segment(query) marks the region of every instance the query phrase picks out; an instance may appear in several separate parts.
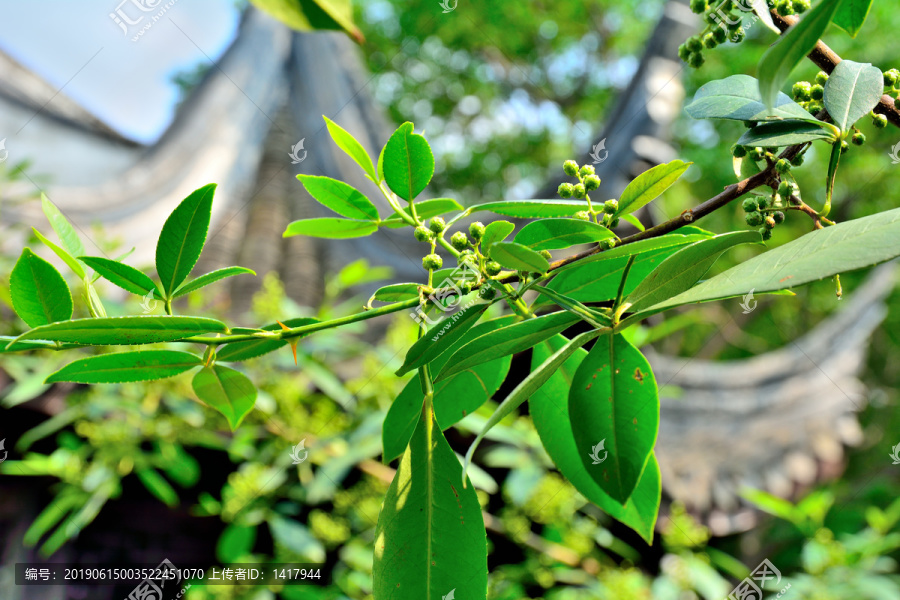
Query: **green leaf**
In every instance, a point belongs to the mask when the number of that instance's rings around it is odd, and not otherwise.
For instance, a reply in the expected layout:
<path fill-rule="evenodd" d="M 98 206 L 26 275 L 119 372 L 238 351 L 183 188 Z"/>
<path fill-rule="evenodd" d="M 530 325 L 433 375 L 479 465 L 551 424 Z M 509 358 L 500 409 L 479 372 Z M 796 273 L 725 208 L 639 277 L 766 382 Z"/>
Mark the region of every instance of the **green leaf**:
<path fill-rule="evenodd" d="M 532 420 L 544 447 L 559 470 L 583 496 L 614 518 L 636 531 L 648 544 L 652 543 L 661 495 L 661 479 L 655 457 L 651 456 L 637 486 L 624 506 L 609 496 L 592 478 L 581 458 L 582 453 L 574 440 L 567 398 L 575 372 L 588 353 L 579 347 L 567 360 L 552 373 L 544 385 L 529 397 L 529 410 Z M 536 369 L 571 342 L 561 335 L 535 346 L 533 353 L 532 370 Z"/>
<path fill-rule="evenodd" d="M 22 340 L 32 339 L 75 343 L 89 345 L 138 345 L 178 340 L 205 333 L 223 333 L 227 331 L 226 325 L 220 321 L 199 317 L 146 315 L 138 316 L 95 318 L 79 319 L 42 325 L 22 334 L 12 342 L 11 346 Z"/>
<path fill-rule="evenodd" d="M 312 197 L 326 207 L 346 218 L 374 221 L 378 220 L 379 216 L 376 207 L 365 195 L 346 183 L 328 177 L 299 174 L 297 178 Z"/>
<path fill-rule="evenodd" d="M 874 0 L 842 0 L 833 19 L 833 23 L 847 32 L 851 37 L 855 38 L 864 24 L 872 6 Z"/>
<path fill-rule="evenodd" d="M 211 210 L 216 184 L 208 184 L 191 193 L 172 213 L 164 224 L 156 249 L 156 267 L 165 293 L 168 298 L 188 276 L 199 258 L 206 240 L 211 216 Z"/>
<path fill-rule="evenodd" d="M 396 375 L 400 376 L 423 365 L 430 363 L 448 349 L 468 331 L 472 328 L 490 304 L 482 303 L 463 308 L 452 315 L 445 318 L 435 325 L 416 342 L 407 353 L 403 365 L 397 370 Z"/>
<path fill-rule="evenodd" d="M 817 121 L 815 117 L 784 93 L 778 92 L 773 110 L 768 110 L 759 93 L 759 82 L 753 77 L 746 75 L 734 75 L 724 79 L 712 81 L 702 86 L 696 93 L 693 100 L 685 107 L 685 111 L 694 119 L 725 119 L 743 121 L 765 121 L 773 119 L 788 119 L 810 121 Z"/>
<path fill-rule="evenodd" d="M 384 173 L 386 182 L 392 191 L 400 197 L 408 201 L 414 200 L 424 189 L 430 181 L 434 173 L 435 162 L 430 146 L 424 137 L 413 132 L 413 123 L 405 122 L 393 133 L 384 148 Z"/>
<path fill-rule="evenodd" d="M 817 230 L 753 258 L 701 283 L 687 291 L 649 308 L 653 312 L 690 303 L 709 301 L 744 295 L 750 290 L 761 293 L 791 288 L 838 274 L 873 265 L 900 256 L 900 208 Z"/>
<path fill-rule="evenodd" d="M 351 0 L 250 0 L 256 7 L 269 14 L 288 26 L 299 31 L 320 30 L 343 30 L 359 43 L 364 43 L 364 38 L 362 32 L 353 22 Z"/>
<path fill-rule="evenodd" d="M 549 270 L 549 263 L 546 258 L 537 252 L 515 242 L 497 242 L 490 247 L 490 258 L 507 268 L 519 271 L 539 272 L 544 273 Z"/>
<path fill-rule="evenodd" d="M 70 319 L 73 313 L 74 306 L 69 288 L 61 274 L 48 262 L 36 255 L 28 248 L 24 248 L 10 275 L 10 290 L 13 307 L 18 316 L 32 328 Z"/>
<path fill-rule="evenodd" d="M 287 346 L 289 342 L 285 340 L 260 339 L 256 340 L 227 343 L 217 350 L 216 357 L 217 361 L 232 362 L 238 362 L 255 358 Z M 316 318 L 295 318 L 282 321 L 287 326 L 293 328 L 308 325 L 319 322 Z M 261 328 L 266 331 L 277 331 L 282 329 L 277 322 Z"/>
<path fill-rule="evenodd" d="M 489 255 L 491 246 L 494 244 L 503 240 L 515 229 L 515 225 L 509 221 L 501 220 L 496 220 L 487 225 L 481 241 L 481 250 L 484 255 Z"/>
<path fill-rule="evenodd" d="M 618 209 L 615 215 L 619 216 L 632 213 L 657 198 L 679 179 L 692 163 L 686 163 L 679 160 L 675 160 L 669 163 L 658 165 L 642 173 L 628 184 L 622 193 L 618 203 Z"/>
<path fill-rule="evenodd" d="M 361 167 L 373 181 L 377 182 L 378 178 L 375 168 L 369 155 L 362 145 L 349 133 L 326 116 L 322 115 L 331 136 L 335 143 Z"/>
<path fill-rule="evenodd" d="M 737 245 L 748 243 L 761 243 L 762 238 L 758 231 L 744 231 L 724 234 L 688 246 L 669 256 L 634 289 L 625 300 L 633 313 L 685 291 L 699 281 L 724 251 Z"/>
<path fill-rule="evenodd" d="M 746 146 L 783 147 L 821 140 L 832 142 L 839 137 L 840 132 L 829 124 L 823 123 L 819 125 L 807 121 L 785 120 L 786 121 L 765 122 L 744 132 L 736 144 Z"/>
<path fill-rule="evenodd" d="M 197 356 L 186 352 L 163 350 L 138 351 L 107 354 L 80 359 L 69 364 L 47 377 L 46 383 L 67 381 L 81 383 L 118 383 L 156 380 L 177 375 L 202 364 L 201 359 Z"/>
<path fill-rule="evenodd" d="M 595 223 L 578 219 L 547 219 L 527 223 L 516 235 L 513 241 L 535 251 L 561 249 L 570 247 L 574 245 L 593 243 L 605 239 L 615 238 L 615 234 L 604 227 Z"/>
<path fill-rule="evenodd" d="M 438 382 L 472 367 L 489 361 L 501 356 L 509 355 L 524 351 L 538 343 L 561 332 L 579 321 L 578 317 L 568 312 L 562 311 L 515 323 L 477 337 L 460 348 L 451 357 L 443 369 L 433 380 Z"/>
<path fill-rule="evenodd" d="M 157 287 L 150 277 L 141 271 L 123 263 L 103 257 L 82 256 L 78 258 L 107 280 L 119 287 L 131 293 L 142 296 L 152 292 L 158 292 Z"/>
<path fill-rule="evenodd" d="M 421 284 L 413 283 L 399 283 L 381 287 L 375 292 L 372 298 L 383 302 L 399 302 L 419 297 L 419 288 Z"/>
<path fill-rule="evenodd" d="M 637 217 L 632 214 L 625 215 L 621 215 L 621 219 L 627 222 L 632 225 L 637 229 L 642 232 L 646 230 L 645 226 L 637 219 Z"/>
<path fill-rule="evenodd" d="M 52 342 L 39 340 L 35 341 L 25 341 L 17 342 L 14 348 L 10 348 L 12 342 L 17 338 L 13 336 L 0 336 L 0 353 L 20 352 L 29 350 L 50 349 L 54 350 L 76 348 L 83 347 L 79 344 L 64 344 L 58 345 Z"/>
<path fill-rule="evenodd" d="M 601 332 L 597 330 L 591 330 L 566 341 L 565 345 L 538 364 L 533 364 L 531 373 L 517 385 L 501 403 L 488 420 L 469 448 L 466 455 L 462 474 L 465 475 L 475 450 L 485 435 L 497 424 L 512 413 L 547 382 L 568 359 L 574 353 L 583 347 L 586 343 L 599 336 Z M 535 347 L 543 341 L 542 339 Z"/>
<path fill-rule="evenodd" d="M 868 63 L 859 63 L 848 60 L 844 60 L 836 65 L 824 87 L 824 104 L 827 111 L 841 131 L 849 132 L 854 123 L 874 109 L 879 103 L 883 94 L 884 82 L 882 71 Z"/>
<path fill-rule="evenodd" d="M 686 235 L 668 234 L 657 238 L 649 239 L 604 251 L 557 270 L 554 278 L 547 284 L 548 288 L 582 302 L 601 302 L 615 299 L 624 269 L 630 255 L 636 255 L 626 286 L 623 293 L 627 295 L 651 272 L 667 257 L 683 247 L 708 238 L 702 235 L 694 234 Z M 535 304 L 542 305 L 548 303 L 541 299 Z"/>
<path fill-rule="evenodd" d="M 790 73 L 814 48 L 824 33 L 841 3 L 841 0 L 823 0 L 806 13 L 798 22 L 782 34 L 779 40 L 764 53 L 758 65 L 760 97 L 767 108 L 772 109 L 776 104 L 780 90 L 788 80 Z"/>
<path fill-rule="evenodd" d="M 54 252 L 60 259 L 64 261 L 75 274 L 81 279 L 85 279 L 86 275 L 83 265 L 64 248 L 51 241 L 40 233 L 36 228 L 31 228 L 38 239 Z"/>
<path fill-rule="evenodd" d="M 586 209 L 586 204 L 580 200 L 547 200 L 520 200 L 498 201 L 475 205 L 467 209 L 471 213 L 482 211 L 487 211 L 506 216 L 524 218 L 570 217 Z"/>
<path fill-rule="evenodd" d="M 85 254 L 85 249 L 83 244 L 74 228 L 58 208 L 42 193 L 41 196 L 42 209 L 50 224 L 54 231 L 60 239 L 62 246 L 71 256 L 76 257 Z"/>
<path fill-rule="evenodd" d="M 389 489 L 376 527 L 373 573 L 373 593 L 378 600 L 393 598 L 415 598 L 439 600 L 452 592 L 461 599 L 485 600 L 487 596 L 487 548 L 481 509 L 473 487 L 460 485 L 461 466 L 454 453 L 436 425 L 433 415 L 429 414 L 420 420 Z"/>
<path fill-rule="evenodd" d="M 244 418 L 252 409 L 255 403 L 257 392 L 252 382 L 243 374 L 230 368 L 217 364 L 210 367 L 205 367 L 195 375 L 192 384 L 195 393 L 201 401 L 223 414 L 227 420 L 232 431 L 236 429 Z"/>
<path fill-rule="evenodd" d="M 425 220 L 429 218 L 446 214 L 450 212 L 463 210 L 463 208 L 456 200 L 448 198 L 440 198 L 421 201 L 415 204 L 416 213 L 420 220 Z M 382 221 L 381 225 L 390 228 L 399 228 L 408 225 L 402 219 L 397 212 Z"/>
<path fill-rule="evenodd" d="M 149 492 L 158 499 L 171 508 L 178 506 L 179 500 L 177 493 L 168 482 L 155 469 L 148 467 L 135 467 L 135 474 Z"/>
<path fill-rule="evenodd" d="M 446 379 L 434 385 L 434 403 L 436 419 L 443 430 L 451 426 L 461 418 L 461 411 L 473 411 L 479 407 L 500 388 L 511 363 L 510 357 L 502 357 Z M 383 449 L 383 462 L 388 463 L 403 454 L 419 420 L 424 400 L 420 381 L 417 377 L 410 380 L 392 404 L 384 420 L 382 431 Z M 516 316 L 509 315 L 477 324 L 467 334 L 431 363 L 432 373 L 438 373 L 456 351 L 471 340 L 515 322 Z"/>
<path fill-rule="evenodd" d="M 298 235 L 302 235 L 320 238 L 339 239 L 362 237 L 368 236 L 377 230 L 377 224 L 370 221 L 333 218 L 315 218 L 295 221 L 289 224 L 282 237 L 290 237 Z"/>
<path fill-rule="evenodd" d="M 654 375 L 645 357 L 619 334 L 611 335 L 607 334 L 598 339 L 575 373 L 568 397 L 569 412 L 572 431 L 583 465 L 595 482 L 613 499 L 624 505 L 637 485 L 655 444 L 659 423 L 659 402 Z"/>
<path fill-rule="evenodd" d="M 222 563 L 234 563 L 251 553 L 256 539 L 257 529 L 257 525 L 242 525 L 232 522 L 227 525 L 220 536 L 216 545 L 216 559 Z"/>
<path fill-rule="evenodd" d="M 173 298 L 177 298 L 185 295 L 211 284 L 226 278 L 242 274 L 249 274 L 256 275 L 255 271 L 242 267 L 232 266 L 213 271 L 200 276 L 182 285 L 175 293 Z"/>

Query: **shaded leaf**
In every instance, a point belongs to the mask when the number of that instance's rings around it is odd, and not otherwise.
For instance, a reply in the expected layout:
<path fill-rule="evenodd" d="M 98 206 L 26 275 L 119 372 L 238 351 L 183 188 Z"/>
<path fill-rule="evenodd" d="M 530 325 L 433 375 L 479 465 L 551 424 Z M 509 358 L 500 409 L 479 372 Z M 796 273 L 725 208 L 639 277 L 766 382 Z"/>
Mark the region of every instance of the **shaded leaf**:
<path fill-rule="evenodd" d="M 762 242 L 762 238 L 758 231 L 743 231 L 719 235 L 710 239 L 697 242 L 681 249 L 667 258 L 645 278 L 636 287 L 625 299 L 625 304 L 630 304 L 630 310 L 635 312 L 683 292 L 699 281 L 725 250 L 741 244 Z"/>
<path fill-rule="evenodd" d="M 659 423 L 659 400 L 654 376 L 646 358 L 619 334 L 607 335 L 598 339 L 575 373 L 568 397 L 568 406 L 572 432 L 582 463 L 590 476 L 610 497 L 624 505 L 637 485 L 655 444 Z"/>
<path fill-rule="evenodd" d="M 464 477 L 476 449 L 483 438 L 495 425 L 514 412 L 517 408 L 542 387 L 575 352 L 580 349 L 588 342 L 600 335 L 600 331 L 592 330 L 583 333 L 570 340 L 566 340 L 565 344 L 551 355 L 547 356 L 545 360 L 539 362 L 533 359 L 531 373 L 516 386 L 501 403 L 485 424 L 470 446 L 466 454 L 463 472 Z M 535 346 L 535 350 L 544 341 L 540 340 Z M 563 337 L 556 334 L 556 338 Z"/>
<path fill-rule="evenodd" d="M 511 360 L 507 357 L 484 364 L 470 371 L 445 380 L 436 384 L 434 403 L 436 417 L 443 430 L 458 421 L 458 410 L 474 410 L 496 392 L 505 377 Z M 407 384 L 392 404 L 384 420 L 382 431 L 383 460 L 386 464 L 403 454 L 419 420 L 424 400 L 420 381 L 415 376 Z M 513 323 L 516 318 L 513 314 L 476 324 L 471 330 L 431 363 L 432 373 L 439 373 L 451 356 L 470 340 Z"/>
<path fill-rule="evenodd" d="M 251 411 L 255 403 L 257 392 L 252 382 L 242 373 L 221 365 L 214 365 L 210 367 L 205 367 L 196 374 L 192 382 L 193 389 L 199 399 L 225 416 L 232 431 L 236 429 L 245 416 Z"/>
<path fill-rule="evenodd" d="M 226 325 L 220 321 L 199 317 L 146 315 L 140 316 L 114 317 L 79 319 L 42 325 L 20 335 L 10 345 L 16 344 L 20 340 L 30 339 L 67 342 L 90 345 L 135 345 L 171 341 L 206 333 L 223 333 L 227 331 Z"/>
<path fill-rule="evenodd" d="M 420 420 L 389 489 L 376 528 L 373 573 L 373 593 L 380 600 L 395 598 L 418 598 L 438 600 L 453 590 L 462 599 L 485 600 L 487 596 L 487 548 L 481 509 L 472 485 L 460 486 L 461 465 L 437 426 L 432 414 L 426 414 Z"/>
<path fill-rule="evenodd" d="M 775 106 L 768 110 L 760 95 L 759 83 L 754 77 L 740 74 L 709 82 L 700 87 L 690 104 L 685 107 L 685 111 L 694 119 L 725 119 L 743 121 L 765 121 L 771 119 L 789 119 L 809 121 L 816 121 L 815 117 L 784 93 L 780 92 L 776 95 Z"/>
<path fill-rule="evenodd" d="M 434 381 L 438 382 L 474 366 L 487 362 L 501 356 L 515 354 L 528 349 L 540 342 L 561 332 L 579 321 L 579 317 L 565 311 L 561 311 L 511 324 L 474 338 L 455 352 L 447 362 L 446 366 L 435 376 Z"/>
<path fill-rule="evenodd" d="M 10 275 L 10 290 L 13 307 L 17 315 L 32 328 L 70 319 L 73 313 L 74 306 L 69 288 L 61 274 L 48 262 L 36 255 L 28 248 L 24 248 Z"/>
<path fill-rule="evenodd" d="M 155 380 L 175 376 L 202 364 L 201 359 L 197 356 L 186 352 L 163 350 L 146 350 L 141 351 L 107 354 L 80 359 L 69 364 L 47 377 L 46 383 L 67 381 L 81 383 L 117 383 Z"/>
<path fill-rule="evenodd" d="M 874 0 L 842 0 L 833 19 L 833 23 L 844 30 L 849 33 L 851 37 L 855 38 L 865 22 Z"/>
<path fill-rule="evenodd" d="M 758 64 L 760 97 L 767 108 L 772 109 L 778 100 L 779 91 L 788 80 L 791 72 L 814 48 L 826 30 L 841 2 L 837 0 L 831 1 L 825 0 L 820 2 L 802 16 L 798 22 L 783 33 L 778 41 L 765 52 Z"/>
<path fill-rule="evenodd" d="M 152 292 L 157 292 L 157 287 L 150 277 L 138 269 L 114 260 L 102 257 L 95 257 L 83 256 L 79 259 L 98 273 L 105 279 L 117 286 L 131 293 L 142 296 Z"/>
<path fill-rule="evenodd" d="M 824 123 L 820 125 L 806 121 L 786 120 L 785 121 L 765 122 L 744 132 L 736 144 L 746 146 L 781 147 L 800 144 L 820 140 L 832 142 L 838 137 L 839 133 L 834 127 Z"/>
<path fill-rule="evenodd" d="M 880 102 L 884 86 L 883 74 L 879 69 L 868 63 L 859 63 L 848 60 L 844 60 L 836 65 L 824 87 L 824 106 L 837 126 L 844 132 L 848 132 L 854 123 L 874 109 Z"/>
<path fill-rule="evenodd" d="M 586 498 L 614 518 L 636 531 L 648 544 L 652 543 L 654 530 L 661 498 L 661 483 L 659 470 L 655 459 L 652 455 L 635 489 L 624 506 L 612 498 L 594 481 L 582 460 L 580 451 L 573 437 L 568 404 L 566 400 L 575 372 L 588 353 L 579 348 L 554 372 L 542 387 L 529 398 L 529 412 L 544 447 L 559 470 L 575 487 Z M 536 346 L 533 353 L 532 369 L 536 369 L 570 341 L 559 335 Z"/>
<path fill-rule="evenodd" d="M 489 253 L 491 258 L 505 267 L 513 270 L 545 273 L 549 268 L 549 263 L 547 259 L 537 252 L 515 242 L 497 242 L 491 246 Z"/>
<path fill-rule="evenodd" d="M 407 353 L 402 366 L 395 373 L 400 376 L 423 365 L 430 363 L 448 349 L 468 331 L 472 328 L 490 304 L 486 303 L 475 304 L 462 309 L 450 316 L 446 317 L 428 330 L 410 349 Z"/>
<path fill-rule="evenodd" d="M 702 302 L 744 295 L 752 289 L 756 294 L 790 288 L 838 274 L 873 265 L 900 256 L 900 209 L 895 209 L 814 231 L 776 248 L 759 255 L 699 284 L 685 292 L 649 308 L 647 312 L 654 312 L 689 303 Z"/>
<path fill-rule="evenodd" d="M 516 234 L 514 241 L 534 251 L 561 249 L 570 247 L 574 245 L 592 243 L 605 239 L 614 238 L 615 234 L 606 228 L 595 223 L 578 219 L 546 219 L 528 223 Z"/>

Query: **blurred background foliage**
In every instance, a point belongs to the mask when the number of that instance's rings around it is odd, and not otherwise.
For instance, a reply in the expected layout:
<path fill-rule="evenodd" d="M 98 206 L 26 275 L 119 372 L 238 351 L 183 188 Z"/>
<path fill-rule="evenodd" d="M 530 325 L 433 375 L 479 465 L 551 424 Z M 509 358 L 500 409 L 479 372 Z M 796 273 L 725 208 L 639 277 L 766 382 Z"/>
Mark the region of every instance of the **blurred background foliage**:
<path fill-rule="evenodd" d="M 330 587 L 196 587 L 186 598 L 234 600 L 370 598 L 373 528 L 392 472 L 380 462 L 380 422 L 404 382 L 392 374 L 415 335 L 412 320 L 402 316 L 383 326 L 383 337 L 362 336 L 364 325 L 321 333 L 300 342 L 298 369 L 287 349 L 242 365 L 261 390 L 256 409 L 233 435 L 221 415 L 195 402 L 186 377 L 156 383 L 74 388 L 66 397 L 64 408 L 8 444 L 12 457 L 0 466 L 5 483 L 27 474 L 43 483 L 39 507 L 23 541 L 48 555 L 67 547 L 83 552 L 109 524 L 103 513 L 149 497 L 173 523 L 200 520 L 208 537 L 195 541 L 193 561 L 323 561 L 334 580 Z M 820 486 L 795 506 L 758 493 L 754 501 L 776 516 L 748 533 L 717 539 L 675 504 L 652 548 L 589 505 L 554 471 L 527 416 L 511 417 L 490 432 L 473 478 L 489 524 L 491 599 L 720 599 L 765 556 L 780 568 L 793 599 L 899 598 L 900 484 L 884 448 L 897 442 L 900 377 L 900 306 L 896 290 L 888 302 L 894 309 L 874 338 L 863 379 L 870 387 L 869 404 L 860 416 L 867 441 L 852 452 L 841 480 Z M 413 120 L 434 146 L 438 166 L 431 194 L 459 198 L 465 205 L 498 198 L 527 198 L 549 180 L 562 179 L 562 160 L 586 154 L 615 98 L 628 83 L 663 5 L 660 0 L 465 3 L 449 19 L 431 2 L 374 0 L 356 3 L 356 20 L 368 40 L 362 49 L 373 75 L 371 91 L 395 121 Z M 663 353 L 737 359 L 782 346 L 810 328 L 840 305 L 828 281 L 801 288 L 791 303 L 768 298 L 739 325 L 717 305 L 693 309 L 692 324 L 656 344 Z M 740 124 L 696 122 L 683 115 L 673 130 L 679 157 L 695 162 L 685 179 L 661 200 L 661 213 L 675 214 L 706 199 L 734 181 L 729 148 L 742 131 Z M 869 143 L 843 157 L 836 190 L 836 217 L 845 220 L 896 207 L 895 172 L 885 155 L 898 138 L 896 130 L 877 131 L 863 120 Z M 298 307 L 285 296 L 281 282 L 269 274 L 247 319 L 264 324 L 284 315 L 325 317 L 351 313 L 365 300 L 351 293 L 353 286 L 387 275 L 359 261 L 331 278 L 322 308 Z M 900 17 L 889 2 L 876 2 L 864 31 L 855 41 L 835 29 L 826 39 L 839 54 L 886 69 L 898 66 L 893 43 Z M 744 43 L 708 51 L 703 69 L 682 71 L 688 98 L 702 83 L 737 73 L 755 74 L 756 61 L 775 36 L 757 23 Z M 71 358 L 43 352 L 2 358 L 2 367 L 10 379 L 0 396 L 6 412 L 48 390 L 42 379 Z M 815 206 L 823 200 L 826 153 L 816 148 L 795 172 L 807 202 Z M 497 404 L 490 402 L 447 433 L 457 452 L 464 449 Z M 701 225 L 716 232 L 744 229 L 743 214 L 737 205 L 709 217 Z M 191 313 L 220 316 L 227 307 L 212 291 L 191 296 Z M 770 245 L 786 242 L 810 230 L 810 222 L 793 214 L 776 232 Z M 0 335 L 21 328 L 11 317 L 7 281 L 0 281 Z M 201 68 L 186 70 L 173 81 L 185 94 L 202 76 Z M 303 439 L 309 460 L 293 466 L 289 451 Z M 135 314 L 139 307 L 106 302 L 110 314 Z M 846 274 L 843 294 L 850 295 L 863 274 Z M 0 277 L 8 277 L 15 257 L 0 256 Z M 811 80 L 817 69 L 805 63 L 794 76 Z M 758 250 L 738 249 L 729 259 L 740 262 Z M 5 181 L 15 172 L 6 164 Z"/>

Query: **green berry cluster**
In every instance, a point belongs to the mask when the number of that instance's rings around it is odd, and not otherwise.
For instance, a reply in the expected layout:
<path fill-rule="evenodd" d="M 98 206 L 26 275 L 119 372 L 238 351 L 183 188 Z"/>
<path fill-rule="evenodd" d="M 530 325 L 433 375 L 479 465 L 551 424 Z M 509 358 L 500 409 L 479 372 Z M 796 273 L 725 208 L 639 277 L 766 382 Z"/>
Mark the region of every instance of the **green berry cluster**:
<path fill-rule="evenodd" d="M 609 200 L 599 207 L 595 207 L 590 200 L 589 193 L 598 189 L 602 180 L 595 173 L 594 167 L 588 164 L 579 166 L 576 161 L 570 159 L 564 162 L 563 169 L 566 175 L 578 178 L 578 183 L 565 182 L 560 184 L 557 191 L 560 198 L 569 198 L 584 199 L 587 204 L 587 210 L 579 211 L 573 216 L 577 219 L 596 222 L 610 228 L 616 227 L 619 223 L 619 219 L 614 216 L 618 209 L 618 200 Z"/>
<path fill-rule="evenodd" d="M 782 16 L 797 15 L 801 14 L 810 9 L 811 5 L 811 0 L 776 0 L 775 5 L 775 10 Z"/>
<path fill-rule="evenodd" d="M 784 222 L 785 218 L 785 214 L 780 210 L 782 202 L 777 195 L 772 199 L 762 196 L 754 196 L 746 198 L 742 203 L 742 208 L 745 213 L 745 221 L 750 227 L 759 228 L 759 232 L 764 240 L 769 240 L 775 226 Z M 785 181 L 781 183 L 786 183 L 790 186 L 789 182 Z"/>
<path fill-rule="evenodd" d="M 820 71 L 815 78 L 815 83 L 804 81 L 799 81 L 794 84 L 792 88 L 793 99 L 810 113 L 815 114 L 824 109 L 824 87 L 828 80 L 829 76 L 824 71 Z"/>

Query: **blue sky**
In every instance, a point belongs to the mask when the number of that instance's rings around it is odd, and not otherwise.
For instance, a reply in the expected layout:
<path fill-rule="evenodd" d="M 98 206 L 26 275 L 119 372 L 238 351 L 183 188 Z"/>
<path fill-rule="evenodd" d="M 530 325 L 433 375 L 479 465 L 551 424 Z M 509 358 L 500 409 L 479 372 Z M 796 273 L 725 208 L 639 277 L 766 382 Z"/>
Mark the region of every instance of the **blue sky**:
<path fill-rule="evenodd" d="M 165 8 L 172 0 L 117 0 L 0 0 L 0 48 L 28 67 L 111 126 L 131 138 L 145 143 L 157 139 L 171 119 L 178 96 L 176 87 L 170 82 L 174 73 L 220 55 L 233 39 L 238 23 L 238 13 L 232 0 L 176 0 L 170 8 Z M 133 20 L 147 14 L 141 23 L 132 27 L 134 33 L 154 15 L 165 9 L 165 14 L 135 42 L 108 16 L 119 8 Z M 131 3 L 142 1 L 155 10 L 143 13 Z"/>

